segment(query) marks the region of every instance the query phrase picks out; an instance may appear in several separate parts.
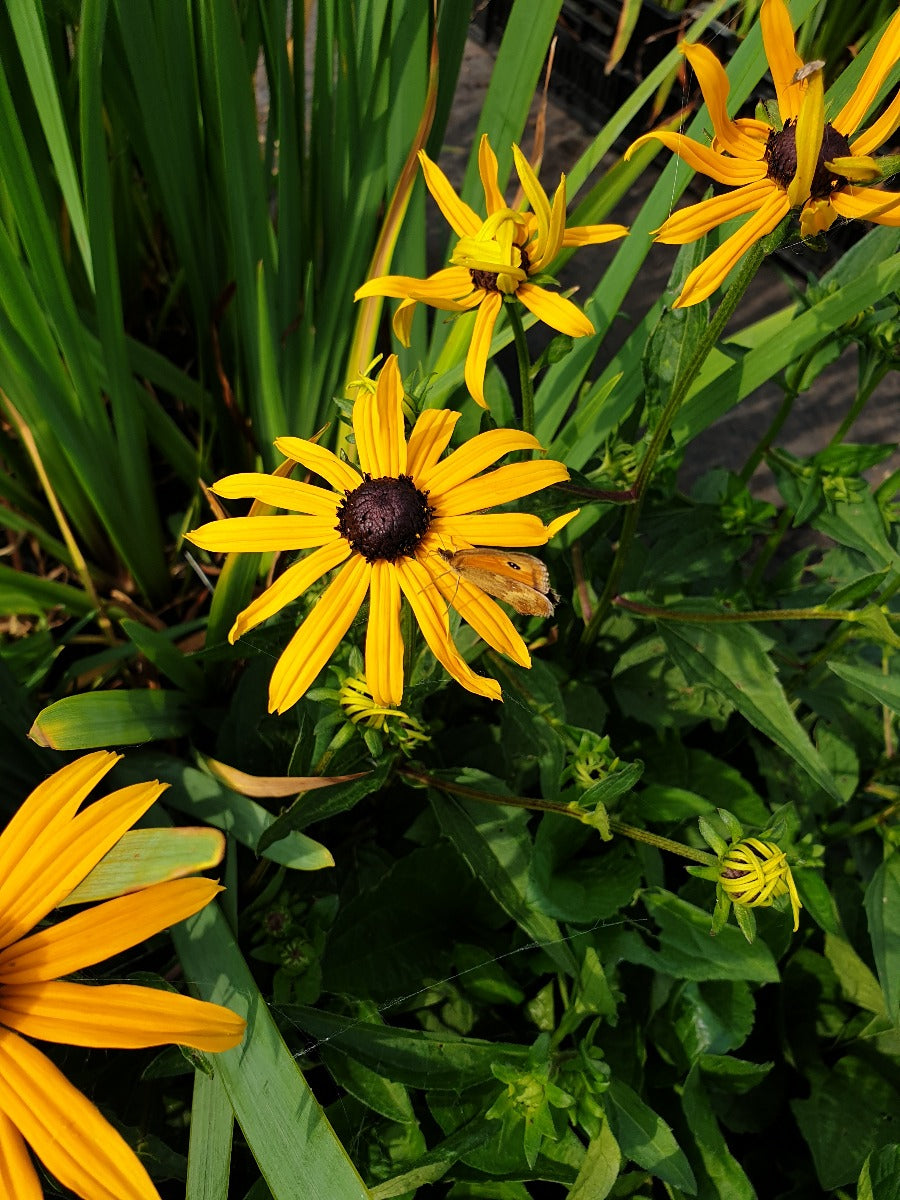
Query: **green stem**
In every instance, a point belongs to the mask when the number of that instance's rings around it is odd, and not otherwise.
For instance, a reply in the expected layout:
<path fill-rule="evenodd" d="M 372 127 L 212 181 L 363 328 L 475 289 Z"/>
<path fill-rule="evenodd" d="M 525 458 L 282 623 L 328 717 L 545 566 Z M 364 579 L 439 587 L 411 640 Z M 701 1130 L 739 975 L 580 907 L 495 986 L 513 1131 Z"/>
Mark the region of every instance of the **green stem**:
<path fill-rule="evenodd" d="M 622 531 L 611 570 L 595 611 L 582 636 L 582 644 L 593 644 L 607 616 L 618 587 L 635 536 L 648 486 L 657 461 L 676 417 L 709 354 L 715 346 L 767 253 L 775 249 L 784 238 L 788 222 L 786 218 L 774 232 L 749 248 L 737 270 L 737 274 L 684 368 L 678 375 L 642 462 L 634 488 L 636 495 L 635 503 L 625 514 Z"/>
<path fill-rule="evenodd" d="M 858 611 L 829 609 L 822 607 L 724 612 L 699 612 L 681 611 L 647 605 L 618 596 L 612 601 L 616 606 L 644 616 L 685 623 L 709 624 L 799 620 L 858 621 L 861 615 Z M 886 617 L 900 620 L 900 614 L 885 613 Z"/>
<path fill-rule="evenodd" d="M 793 389 L 787 389 L 775 416 L 751 454 L 739 474 L 741 481 L 746 484 L 750 479 L 759 465 L 774 440 L 780 432 L 791 411 L 793 405 L 799 393 Z"/>
<path fill-rule="evenodd" d="M 545 812 L 549 812 L 590 824 L 591 813 L 578 807 L 540 799 L 517 796 L 503 796 L 435 777 L 410 767 L 405 767 L 398 770 L 400 776 L 443 792 L 500 806 L 510 806 Z M 713 855 L 610 818 L 609 828 L 619 834 L 691 860 L 706 866 L 713 866 L 718 860 Z"/>
<path fill-rule="evenodd" d="M 879 359 L 869 366 L 860 382 L 857 394 L 852 405 L 838 429 L 828 443 L 827 449 L 833 448 L 841 443 L 849 430 L 857 419 L 877 386 L 889 370 L 889 366 Z"/>
<path fill-rule="evenodd" d="M 768 566 L 790 527 L 793 519 L 793 512 L 788 508 L 784 508 L 780 513 L 774 529 L 768 537 L 759 553 L 747 580 L 747 590 L 751 595 L 755 592 Z"/>
<path fill-rule="evenodd" d="M 505 305 L 513 335 L 519 373 L 522 411 L 521 421 L 523 431 L 533 434 L 535 422 L 534 415 L 534 393 L 531 375 L 531 366 L 525 330 L 516 302 Z"/>

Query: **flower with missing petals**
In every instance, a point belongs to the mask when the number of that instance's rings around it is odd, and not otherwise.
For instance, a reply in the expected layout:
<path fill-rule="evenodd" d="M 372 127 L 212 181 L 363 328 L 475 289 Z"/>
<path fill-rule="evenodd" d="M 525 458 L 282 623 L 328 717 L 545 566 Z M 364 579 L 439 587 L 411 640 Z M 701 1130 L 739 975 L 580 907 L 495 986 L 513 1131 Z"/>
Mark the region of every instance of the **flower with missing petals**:
<path fill-rule="evenodd" d="M 514 164 L 532 212 L 510 209 L 499 188 L 497 159 L 485 134 L 479 146 L 479 168 L 488 218 L 483 219 L 455 193 L 447 178 L 423 150 L 418 153 L 427 186 L 459 240 L 451 254 L 451 265 L 424 279 L 402 276 L 382 276 L 368 281 L 356 291 L 354 299 L 383 296 L 403 299 L 394 316 L 394 333 L 407 346 L 415 304 L 422 302 L 437 308 L 457 312 L 478 309 L 465 367 L 465 380 L 471 396 L 484 408 L 484 376 L 494 327 L 504 300 L 518 299 L 535 316 L 559 332 L 575 337 L 593 334 L 594 326 L 581 310 L 570 301 L 532 281 L 533 276 L 546 272 L 562 248 L 604 243 L 626 235 L 627 228 L 616 224 L 566 227 L 566 183 L 563 175 L 551 202 L 518 146 L 513 145 Z"/>
<path fill-rule="evenodd" d="M 797 211 L 803 237 L 827 230 L 837 217 L 861 218 L 888 226 L 900 227 L 900 194 L 860 185 L 882 178 L 875 152 L 900 126 L 900 92 L 862 134 L 857 132 L 884 82 L 900 57 L 900 9 L 894 16 L 849 99 L 835 116 L 827 118 L 820 63 L 805 65 L 797 54 L 789 14 L 783 0 L 763 0 L 760 15 L 764 47 L 777 94 L 778 117 L 770 121 L 728 116 L 729 81 L 722 66 L 710 50 L 699 44 L 682 44 L 681 49 L 697 75 L 715 133 L 711 148 L 677 132 L 655 131 L 636 139 L 625 158 L 650 139 L 657 139 L 684 159 L 692 168 L 733 189 L 673 213 L 656 233 L 656 241 L 671 244 L 688 244 L 732 218 L 749 215 L 749 220 L 691 272 L 675 304 L 684 308 L 708 298 L 752 245 L 770 233 L 791 210 Z"/>

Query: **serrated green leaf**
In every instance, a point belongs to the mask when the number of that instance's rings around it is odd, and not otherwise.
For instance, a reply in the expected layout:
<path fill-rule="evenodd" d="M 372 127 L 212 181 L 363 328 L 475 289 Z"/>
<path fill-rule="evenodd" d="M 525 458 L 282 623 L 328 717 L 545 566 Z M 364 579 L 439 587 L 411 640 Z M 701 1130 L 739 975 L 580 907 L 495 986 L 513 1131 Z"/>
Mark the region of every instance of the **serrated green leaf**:
<path fill-rule="evenodd" d="M 885 705 L 895 713 L 900 714 L 900 680 L 894 675 L 887 675 L 872 667 L 864 667 L 838 661 L 828 660 L 827 667 L 846 682 L 870 696 L 879 704 Z"/>

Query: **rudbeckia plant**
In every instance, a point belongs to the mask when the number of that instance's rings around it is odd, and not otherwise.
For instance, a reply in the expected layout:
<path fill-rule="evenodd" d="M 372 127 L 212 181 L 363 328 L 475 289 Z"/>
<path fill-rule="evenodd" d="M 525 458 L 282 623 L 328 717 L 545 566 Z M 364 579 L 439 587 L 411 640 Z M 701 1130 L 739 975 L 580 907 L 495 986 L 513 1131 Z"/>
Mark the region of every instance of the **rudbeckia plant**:
<path fill-rule="evenodd" d="M 867 185 L 882 177 L 874 154 L 900 125 L 900 92 L 865 132 L 857 133 L 887 76 L 900 58 L 900 10 L 894 16 L 847 103 L 832 117 L 827 114 L 820 63 L 804 64 L 796 51 L 791 19 L 783 0 L 764 0 L 760 14 L 763 42 L 777 96 L 778 117 L 769 122 L 755 118 L 731 118 L 728 114 L 729 81 L 721 63 L 705 45 L 684 43 L 681 49 L 699 79 L 715 134 L 710 147 L 680 133 L 661 130 L 641 136 L 630 147 L 626 157 L 651 140 L 661 141 L 697 171 L 732 189 L 673 213 L 657 231 L 656 241 L 671 244 L 689 243 L 732 218 L 750 215 L 744 225 L 690 273 L 675 304 L 681 308 L 704 300 L 718 287 L 748 248 L 772 231 L 790 211 L 797 211 L 802 236 L 828 230 L 838 216 L 864 219 L 889 226 L 900 226 L 900 195 Z"/>
<path fill-rule="evenodd" d="M 546 525 L 535 515 L 510 512 L 493 514 L 482 511 L 517 499 L 569 478 L 561 462 L 538 460 L 508 464 L 482 474 L 506 452 L 541 449 L 533 434 L 500 428 L 477 435 L 442 459 L 460 414 L 451 411 L 425 410 L 406 439 L 402 409 L 403 387 L 396 359 L 391 356 L 380 373 L 375 392 L 362 391 L 352 411 L 358 469 L 323 447 L 296 437 L 280 437 L 275 444 L 283 454 L 323 480 L 329 487 L 261 474 L 242 473 L 219 480 L 212 490 L 228 499 L 253 498 L 288 511 L 290 515 L 237 517 L 209 523 L 187 535 L 193 543 L 209 551 L 313 551 L 288 569 L 239 615 L 229 635 L 232 642 L 295 600 L 329 571 L 340 568 L 278 660 L 270 682 L 269 711 L 284 712 L 301 698 L 344 637 L 367 596 L 369 605 L 365 653 L 367 684 L 377 706 L 397 707 L 403 698 L 404 646 L 400 622 L 401 597 L 405 597 L 433 655 L 467 690 L 495 700 L 502 696 L 497 682 L 474 672 L 458 653 L 449 631 L 449 605 L 491 646 L 526 668 L 531 660 L 523 640 L 504 611 L 479 588 L 448 568 L 447 554 L 474 546 L 531 547 L 543 545 L 569 519 L 566 515 Z"/>
<path fill-rule="evenodd" d="M 219 1005 L 152 988 L 119 983 L 96 986 L 61 979 L 123 951 L 198 912 L 222 889 L 213 879 L 193 878 L 164 882 L 97 904 L 49 927 L 42 923 L 165 790 L 157 781 L 131 785 L 81 808 L 90 793 L 119 759 L 117 754 L 101 751 L 78 758 L 41 783 L 23 803 L 0 837 L 0 1194 L 20 1200 L 38 1200 L 43 1193 L 28 1148 L 60 1182 L 84 1200 L 158 1200 L 158 1194 L 139 1158 L 99 1111 L 29 1039 L 81 1047 L 136 1048 L 179 1042 L 210 1053 L 237 1046 L 244 1033 L 244 1020 Z"/>
<path fill-rule="evenodd" d="M 472 397 L 484 408 L 484 376 L 494 329 L 504 300 L 519 300 L 529 311 L 552 328 L 575 338 L 594 333 L 593 323 L 575 304 L 533 280 L 548 271 L 562 248 L 604 243 L 625 236 L 627 227 L 615 224 L 566 227 L 566 179 L 562 176 L 551 201 L 519 147 L 513 146 L 514 165 L 531 211 L 509 208 L 499 187 L 497 157 L 484 134 L 479 147 L 479 168 L 487 215 L 485 220 L 457 195 L 445 175 L 423 150 L 418 154 L 427 187 L 459 239 L 450 256 L 451 265 L 424 279 L 388 275 L 369 280 L 354 293 L 357 300 L 378 295 L 402 299 L 392 321 L 395 333 L 404 346 L 409 344 L 409 332 L 415 305 L 419 302 L 453 312 L 478 310 L 465 365 L 465 382 Z"/>

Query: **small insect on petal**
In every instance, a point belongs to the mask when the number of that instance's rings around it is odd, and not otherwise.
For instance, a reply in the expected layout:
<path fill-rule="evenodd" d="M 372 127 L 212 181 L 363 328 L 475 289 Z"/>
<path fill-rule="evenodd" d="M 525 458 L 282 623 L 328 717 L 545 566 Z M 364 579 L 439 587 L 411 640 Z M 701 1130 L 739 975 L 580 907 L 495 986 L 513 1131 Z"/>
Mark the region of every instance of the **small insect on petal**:
<path fill-rule="evenodd" d="M 793 76 L 793 82 L 798 83 L 806 79 L 816 72 L 823 69 L 826 65 L 824 60 L 812 60 L 796 70 Z"/>

